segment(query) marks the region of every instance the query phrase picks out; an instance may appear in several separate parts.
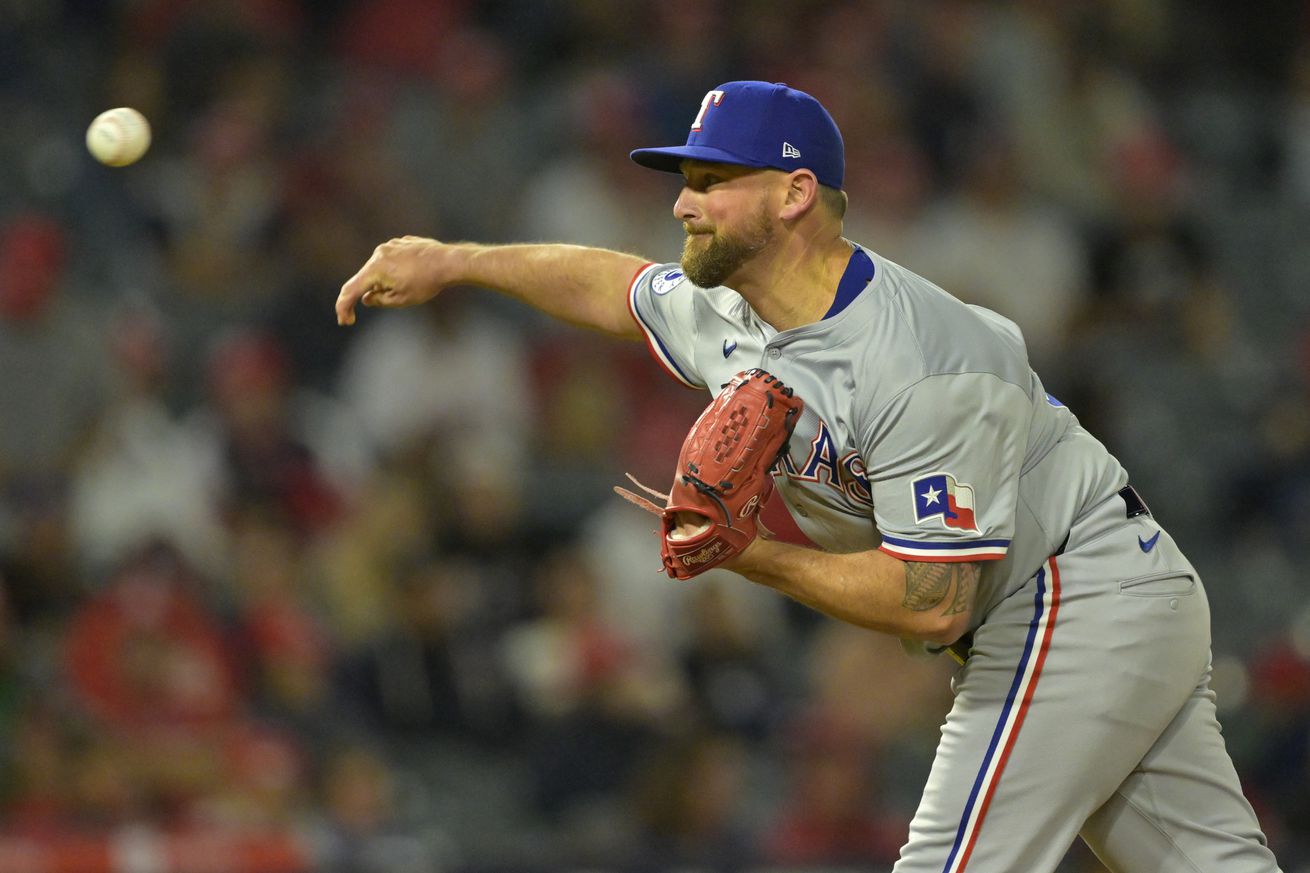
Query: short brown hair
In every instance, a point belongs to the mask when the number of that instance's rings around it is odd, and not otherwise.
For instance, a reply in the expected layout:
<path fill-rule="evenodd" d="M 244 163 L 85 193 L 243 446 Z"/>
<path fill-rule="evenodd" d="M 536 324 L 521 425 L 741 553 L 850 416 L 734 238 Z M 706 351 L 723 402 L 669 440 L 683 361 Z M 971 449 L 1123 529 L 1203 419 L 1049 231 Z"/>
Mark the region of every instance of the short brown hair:
<path fill-rule="evenodd" d="M 835 217 L 839 219 L 843 218 L 846 212 L 848 204 L 848 196 L 844 191 L 834 187 L 820 185 L 819 189 L 820 193 L 819 198 L 826 209 Z"/>

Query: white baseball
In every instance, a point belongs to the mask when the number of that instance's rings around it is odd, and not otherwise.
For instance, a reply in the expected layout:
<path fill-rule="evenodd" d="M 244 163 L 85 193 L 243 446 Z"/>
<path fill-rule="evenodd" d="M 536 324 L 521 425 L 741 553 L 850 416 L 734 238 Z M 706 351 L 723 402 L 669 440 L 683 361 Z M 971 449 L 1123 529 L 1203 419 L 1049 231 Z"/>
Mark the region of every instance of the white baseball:
<path fill-rule="evenodd" d="M 86 141 L 88 150 L 98 161 L 109 166 L 118 167 L 132 164 L 143 156 L 151 144 L 151 130 L 147 119 L 138 111 L 129 107 L 118 107 L 103 112 L 94 119 L 87 130 Z"/>

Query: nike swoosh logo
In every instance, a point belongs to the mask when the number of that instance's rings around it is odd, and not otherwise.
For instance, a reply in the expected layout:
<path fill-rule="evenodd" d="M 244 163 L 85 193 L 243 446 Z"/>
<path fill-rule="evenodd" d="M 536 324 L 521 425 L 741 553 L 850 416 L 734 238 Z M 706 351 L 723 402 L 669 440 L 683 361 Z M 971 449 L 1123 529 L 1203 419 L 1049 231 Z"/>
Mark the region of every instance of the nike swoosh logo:
<path fill-rule="evenodd" d="M 1156 544 L 1160 536 L 1161 531 L 1157 531 L 1150 539 L 1144 540 L 1139 536 L 1139 545 L 1143 553 L 1148 553 L 1152 551 Z"/>
<path fill-rule="evenodd" d="M 738 344 L 735 340 L 730 343 L 725 338 L 722 349 L 724 358 L 728 358 L 735 350 Z"/>

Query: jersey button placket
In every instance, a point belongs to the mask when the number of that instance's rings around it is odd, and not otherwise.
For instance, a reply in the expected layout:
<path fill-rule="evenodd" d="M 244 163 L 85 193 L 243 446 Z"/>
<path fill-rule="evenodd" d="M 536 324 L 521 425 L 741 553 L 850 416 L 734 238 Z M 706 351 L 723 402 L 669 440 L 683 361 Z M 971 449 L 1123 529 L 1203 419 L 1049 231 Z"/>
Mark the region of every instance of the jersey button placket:
<path fill-rule="evenodd" d="M 778 360 L 781 356 L 781 351 L 777 348 L 769 348 L 766 353 L 768 358 L 772 360 Z"/>

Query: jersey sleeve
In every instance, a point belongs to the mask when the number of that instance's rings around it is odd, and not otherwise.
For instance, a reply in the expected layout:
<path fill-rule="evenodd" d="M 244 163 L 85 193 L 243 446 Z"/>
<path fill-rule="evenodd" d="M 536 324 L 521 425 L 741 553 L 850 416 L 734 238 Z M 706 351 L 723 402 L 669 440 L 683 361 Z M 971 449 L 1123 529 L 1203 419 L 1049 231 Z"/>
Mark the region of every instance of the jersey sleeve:
<path fill-rule="evenodd" d="M 706 386 L 699 374 L 694 353 L 697 330 L 696 308 L 698 288 L 685 277 L 678 264 L 648 264 L 636 273 L 628 289 L 628 305 L 630 313 L 643 333 L 649 351 L 665 371 L 689 388 L 702 388 Z"/>
<path fill-rule="evenodd" d="M 1014 531 L 1019 478 L 1033 407 L 1025 391 L 988 373 L 933 375 L 904 390 L 880 413 L 865 439 L 875 518 L 882 539 L 881 550 L 902 560 L 920 562 L 994 561 L 1006 556 Z"/>

